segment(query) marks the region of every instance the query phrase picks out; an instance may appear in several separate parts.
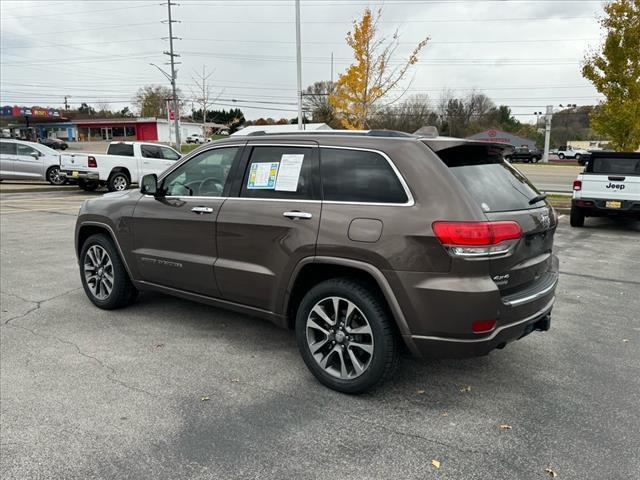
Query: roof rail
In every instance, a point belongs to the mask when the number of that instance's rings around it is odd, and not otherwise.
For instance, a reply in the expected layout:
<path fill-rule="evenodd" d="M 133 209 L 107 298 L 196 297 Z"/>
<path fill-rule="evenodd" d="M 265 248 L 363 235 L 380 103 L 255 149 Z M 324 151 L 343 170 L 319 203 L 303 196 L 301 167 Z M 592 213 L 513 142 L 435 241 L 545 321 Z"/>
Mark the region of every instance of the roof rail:
<path fill-rule="evenodd" d="M 391 130 L 318 130 L 308 131 L 302 130 L 287 132 L 269 132 L 262 130 L 249 133 L 245 136 L 265 136 L 288 135 L 325 135 L 329 136 L 333 135 L 356 136 L 391 137 L 416 138 L 416 135 L 404 132 Z"/>

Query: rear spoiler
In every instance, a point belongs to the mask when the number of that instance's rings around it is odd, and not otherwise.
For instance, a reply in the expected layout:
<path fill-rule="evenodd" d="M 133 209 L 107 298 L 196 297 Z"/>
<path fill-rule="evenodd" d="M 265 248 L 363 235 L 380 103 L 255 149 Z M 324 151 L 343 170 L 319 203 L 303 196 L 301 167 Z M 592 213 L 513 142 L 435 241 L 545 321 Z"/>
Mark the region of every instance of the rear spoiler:
<path fill-rule="evenodd" d="M 514 147 L 508 144 L 493 142 L 478 141 L 453 138 L 441 138 L 443 137 L 431 139 L 425 138 L 420 140 L 435 152 L 443 150 L 462 146 L 469 147 L 486 147 L 497 150 L 502 155 L 511 153 L 516 150 Z"/>

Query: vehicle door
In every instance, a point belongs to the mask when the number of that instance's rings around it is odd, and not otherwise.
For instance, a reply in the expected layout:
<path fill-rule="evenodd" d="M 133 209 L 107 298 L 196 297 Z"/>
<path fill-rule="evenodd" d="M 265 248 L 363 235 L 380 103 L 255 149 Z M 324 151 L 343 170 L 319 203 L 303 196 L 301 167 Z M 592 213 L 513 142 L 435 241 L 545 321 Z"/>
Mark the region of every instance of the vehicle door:
<path fill-rule="evenodd" d="M 9 141 L 0 141 L 0 178 L 4 179 L 8 179 L 15 178 L 14 166 L 16 159 L 17 150 L 16 149 L 16 143 Z"/>
<path fill-rule="evenodd" d="M 217 258 L 216 237 L 216 220 L 227 195 L 229 174 L 232 164 L 242 151 L 242 145 L 227 145 L 206 150 L 178 166 L 159 181 L 159 187 L 165 194 L 160 196 L 144 195 L 136 205 L 133 216 L 134 246 L 133 252 L 137 268 L 143 281 L 163 286 L 214 297 L 219 297 L 219 292 L 214 275 L 214 264 Z"/>
<path fill-rule="evenodd" d="M 17 149 L 16 155 L 16 159 L 14 163 L 14 178 L 29 179 L 36 179 L 44 177 L 43 164 L 43 154 L 33 147 L 19 143 L 15 145 Z"/>
<path fill-rule="evenodd" d="M 217 230 L 218 259 L 215 265 L 216 279 L 224 299 L 269 311 L 278 311 L 277 299 L 285 292 L 293 270 L 301 259 L 314 255 L 315 251 L 321 212 L 318 154 L 317 144 L 313 142 L 296 142 L 295 146 L 266 142 L 259 145 L 248 145 L 229 199 L 224 203 L 218 217 Z"/>
<path fill-rule="evenodd" d="M 169 167 L 173 162 L 169 163 L 163 156 L 163 152 L 160 145 L 145 144 L 140 145 L 141 157 L 141 176 L 154 173 L 159 175 Z"/>

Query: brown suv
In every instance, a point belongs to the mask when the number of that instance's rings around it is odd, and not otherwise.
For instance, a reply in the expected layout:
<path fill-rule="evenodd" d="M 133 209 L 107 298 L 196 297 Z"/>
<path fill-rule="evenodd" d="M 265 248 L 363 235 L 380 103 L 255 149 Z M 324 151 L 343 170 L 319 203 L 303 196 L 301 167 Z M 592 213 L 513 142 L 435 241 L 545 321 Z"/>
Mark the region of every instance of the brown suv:
<path fill-rule="evenodd" d="M 365 391 L 391 376 L 403 345 L 416 357 L 459 357 L 483 355 L 535 330 L 548 330 L 559 266 L 551 248 L 557 220 L 552 208 L 524 176 L 502 159 L 504 145 L 439 137 L 429 138 L 381 132 L 356 133 L 334 132 L 327 134 L 262 135 L 228 139 L 200 147 L 161 175 L 145 175 L 139 191 L 117 192 L 84 202 L 76 225 L 76 246 L 84 289 L 94 305 L 108 310 L 132 303 L 139 290 L 154 290 L 266 318 L 281 327 L 295 329 L 302 357 L 313 374 L 327 386 L 350 394 Z"/>

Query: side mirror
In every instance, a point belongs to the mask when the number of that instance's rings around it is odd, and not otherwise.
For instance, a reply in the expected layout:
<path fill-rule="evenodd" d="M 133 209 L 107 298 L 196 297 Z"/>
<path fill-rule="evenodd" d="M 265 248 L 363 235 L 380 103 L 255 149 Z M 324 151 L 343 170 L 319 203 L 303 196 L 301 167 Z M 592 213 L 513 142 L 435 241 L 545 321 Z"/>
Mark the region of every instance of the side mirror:
<path fill-rule="evenodd" d="M 157 196 L 159 192 L 157 182 L 157 174 L 149 174 L 142 177 L 140 184 L 140 190 L 142 194 Z"/>
<path fill-rule="evenodd" d="M 41 153 L 36 151 L 32 152 L 29 155 L 36 159 L 38 159 L 41 155 Z"/>

